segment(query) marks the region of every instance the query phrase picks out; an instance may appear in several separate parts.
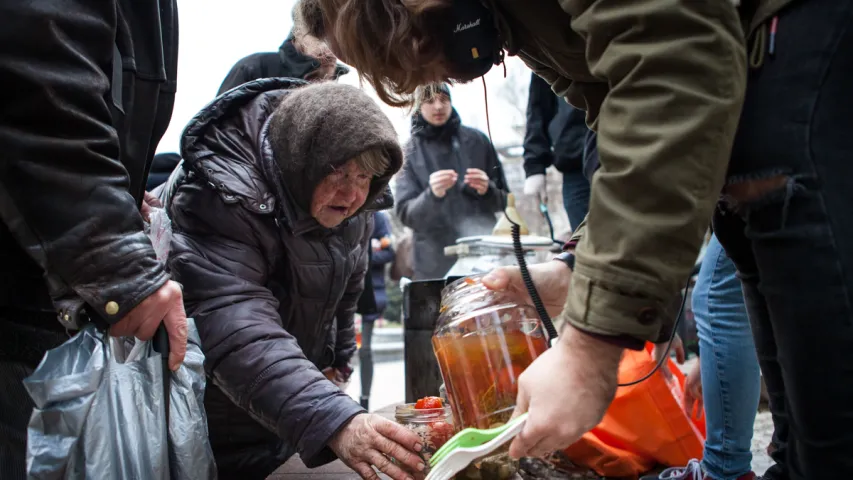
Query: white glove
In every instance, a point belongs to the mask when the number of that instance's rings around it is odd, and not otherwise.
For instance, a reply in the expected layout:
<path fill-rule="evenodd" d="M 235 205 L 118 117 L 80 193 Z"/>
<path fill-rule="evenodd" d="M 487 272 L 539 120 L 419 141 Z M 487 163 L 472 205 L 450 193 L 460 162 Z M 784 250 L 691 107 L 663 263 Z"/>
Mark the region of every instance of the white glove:
<path fill-rule="evenodd" d="M 526 178 L 524 185 L 524 195 L 536 195 L 541 202 L 547 202 L 546 174 L 535 174 Z"/>

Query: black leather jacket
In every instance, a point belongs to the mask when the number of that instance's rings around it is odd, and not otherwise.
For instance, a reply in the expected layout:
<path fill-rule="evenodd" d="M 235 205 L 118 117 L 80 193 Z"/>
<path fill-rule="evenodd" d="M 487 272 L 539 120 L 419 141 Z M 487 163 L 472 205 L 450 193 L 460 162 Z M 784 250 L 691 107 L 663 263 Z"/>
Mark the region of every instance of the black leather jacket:
<path fill-rule="evenodd" d="M 0 117 L 0 307 L 59 312 L 70 319 L 85 305 L 90 316 L 116 322 L 169 279 L 144 232 L 139 210 L 154 149 L 168 126 L 174 100 L 178 43 L 177 15 L 175 0 L 47 0 L 38 2 L 0 2 L 0 82 L 3 86 Z"/>

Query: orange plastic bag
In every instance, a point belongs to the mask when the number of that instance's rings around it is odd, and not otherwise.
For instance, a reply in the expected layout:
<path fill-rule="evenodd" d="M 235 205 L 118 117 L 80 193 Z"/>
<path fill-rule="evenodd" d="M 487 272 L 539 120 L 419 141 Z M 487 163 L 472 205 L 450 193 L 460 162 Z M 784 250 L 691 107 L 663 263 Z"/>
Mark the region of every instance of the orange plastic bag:
<path fill-rule="evenodd" d="M 611 477 L 635 477 L 648 471 L 658 464 L 673 466 L 686 465 L 691 458 L 702 458 L 705 432 L 704 414 L 700 414 L 697 418 L 691 418 L 684 412 L 683 401 L 684 376 L 672 360 L 668 360 L 669 369 L 673 376 L 669 380 L 660 370 L 642 383 L 627 387 L 619 387 L 614 400 L 599 425 L 583 436 L 581 440 L 565 450 L 568 458 L 578 465 L 592 469 L 600 475 Z M 655 367 L 650 343 L 644 351 L 626 351 L 619 368 L 619 383 L 628 383 L 643 377 Z"/>

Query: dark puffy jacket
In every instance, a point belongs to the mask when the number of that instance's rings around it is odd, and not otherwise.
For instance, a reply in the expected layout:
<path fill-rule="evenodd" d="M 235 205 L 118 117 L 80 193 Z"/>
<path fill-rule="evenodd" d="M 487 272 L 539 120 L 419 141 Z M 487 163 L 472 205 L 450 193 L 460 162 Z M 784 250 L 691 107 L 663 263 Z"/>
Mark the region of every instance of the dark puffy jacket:
<path fill-rule="evenodd" d="M 396 211 L 402 223 L 414 231 L 414 277 L 419 280 L 445 277 L 457 258 L 444 256 L 444 247 L 454 244 L 459 237 L 490 234 L 496 222 L 496 213 L 503 210 L 508 189 L 502 167 L 492 144 L 482 132 L 462 125 L 455 108 L 448 122 L 439 128 L 428 124 L 418 112 L 412 119 L 412 137 L 406 148 L 406 163 L 396 182 Z M 458 172 L 458 184 L 442 198 L 435 197 L 429 187 L 429 174 L 442 169 L 451 169 Z M 463 183 L 467 168 L 477 168 L 487 173 L 491 179 L 489 191 L 483 197 Z"/>
<path fill-rule="evenodd" d="M 31 2 L 0 2 L 0 79 L 3 85 L 0 120 L 0 147 L 3 157 L 0 177 L 0 306 L 43 311 L 47 328 L 60 328 L 53 319 L 57 310 L 71 321 L 83 307 L 94 319 L 116 322 L 169 279 L 143 230 L 143 221 L 139 211 L 154 149 L 168 126 L 174 101 L 178 45 L 177 14 L 175 0 L 68 0 Z"/>
<path fill-rule="evenodd" d="M 217 96 L 229 90 L 250 81 L 263 78 L 283 77 L 301 79 L 305 79 L 320 66 L 319 61 L 299 52 L 293 44 L 293 37 L 291 33 L 280 47 L 278 52 L 262 52 L 249 55 L 238 61 L 229 72 L 220 87 Z M 348 73 L 350 69 L 342 64 L 338 64 L 335 71 L 335 79 Z"/>
<path fill-rule="evenodd" d="M 210 378 L 208 401 L 228 399 L 249 415 L 217 417 L 210 413 L 211 442 L 218 457 L 217 445 L 226 442 L 257 446 L 246 449 L 245 456 L 269 454 L 268 447 L 260 444 L 257 425 L 273 432 L 296 449 L 309 467 L 335 458 L 325 444 L 350 418 L 364 410 L 323 376 L 321 368 L 345 366 L 356 350 L 353 316 L 367 270 L 367 251 L 373 226 L 372 211 L 393 205 L 387 182 L 403 161 L 391 124 L 371 100 L 354 95 L 355 87 L 330 83 L 294 90 L 300 81 L 276 78 L 249 82 L 217 98 L 188 124 L 182 140 L 183 163 L 164 187 L 161 196 L 173 222 L 174 236 L 169 265 L 176 280 L 183 284 L 187 314 L 195 318 L 206 357 L 205 367 Z M 342 161 L 329 162 L 317 149 L 338 152 L 344 161 L 376 145 L 385 148 L 391 157 L 390 173 L 373 181 L 367 202 L 360 212 L 332 230 L 319 225 L 297 199 L 310 197 L 317 182 Z M 282 101 L 319 87 L 325 88 L 328 103 L 339 103 L 344 111 L 337 113 L 328 108 L 315 112 L 302 111 L 293 122 L 302 122 L 306 128 L 288 139 L 291 151 L 276 154 L 278 162 L 270 150 L 268 118 Z M 209 405 L 208 412 L 228 411 L 220 405 Z M 220 432 L 229 439 L 214 438 Z"/>
<path fill-rule="evenodd" d="M 365 282 L 364 289 L 358 303 L 357 313 L 361 314 L 363 321 L 373 321 L 381 316 L 387 305 L 387 297 L 385 283 L 385 266 L 394 260 L 395 256 L 393 246 L 375 252 L 371 247 L 369 254 L 370 276 Z M 391 237 L 391 231 L 389 221 L 383 212 L 376 211 L 374 215 L 374 227 L 371 240 L 381 241 L 382 238 Z"/>
<path fill-rule="evenodd" d="M 527 177 L 537 174 L 544 174 L 547 168 L 553 164 L 560 172 L 580 171 L 583 165 L 584 143 L 588 129 L 585 122 L 585 112 L 573 107 L 555 94 L 547 82 L 534 73 L 531 79 L 528 98 L 526 132 L 524 140 L 524 169 Z"/>

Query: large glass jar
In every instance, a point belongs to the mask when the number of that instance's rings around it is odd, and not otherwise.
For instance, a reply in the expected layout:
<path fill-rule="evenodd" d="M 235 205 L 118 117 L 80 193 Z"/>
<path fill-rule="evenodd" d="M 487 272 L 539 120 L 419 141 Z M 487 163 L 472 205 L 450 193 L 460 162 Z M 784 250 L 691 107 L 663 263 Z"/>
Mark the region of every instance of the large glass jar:
<path fill-rule="evenodd" d="M 482 275 L 463 278 L 447 286 L 442 293 L 440 316 L 432 339 L 434 349 L 445 385 L 456 428 L 492 428 L 506 423 L 514 410 L 519 376 L 533 361 L 547 349 L 547 337 L 534 307 L 521 305 L 507 295 L 489 290 L 481 283 Z M 515 472 L 514 468 L 506 468 L 509 462 L 505 447 L 488 458 L 475 463 L 475 471 L 466 471 L 460 478 L 503 478 Z"/>

